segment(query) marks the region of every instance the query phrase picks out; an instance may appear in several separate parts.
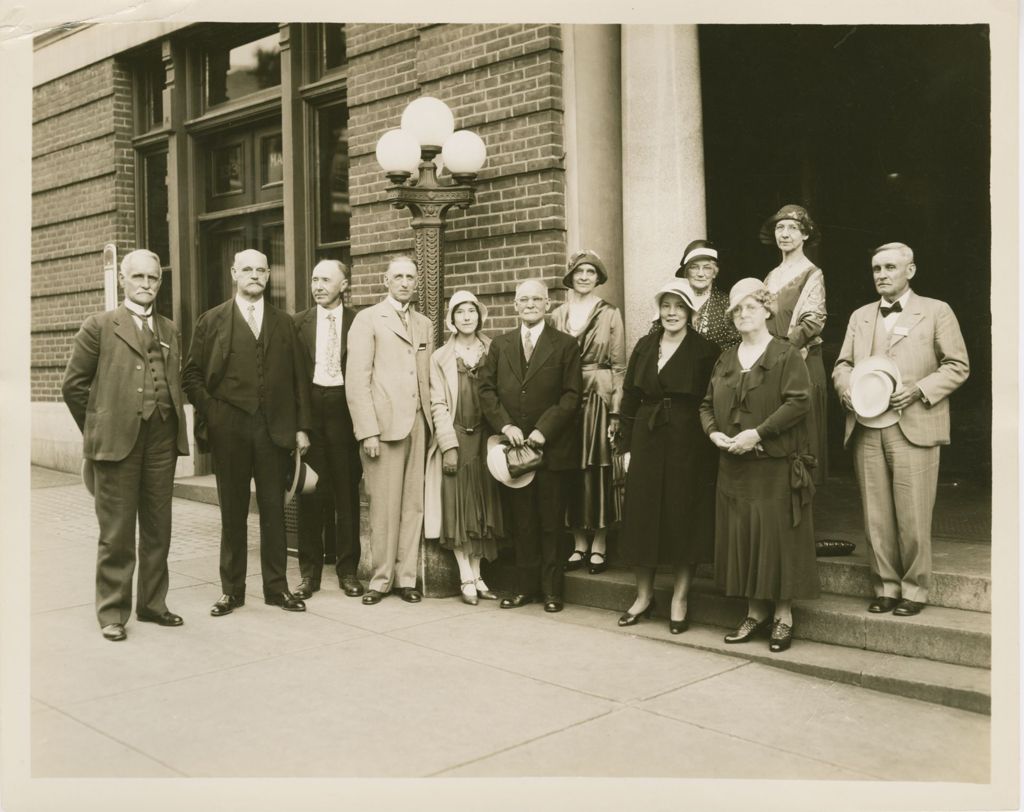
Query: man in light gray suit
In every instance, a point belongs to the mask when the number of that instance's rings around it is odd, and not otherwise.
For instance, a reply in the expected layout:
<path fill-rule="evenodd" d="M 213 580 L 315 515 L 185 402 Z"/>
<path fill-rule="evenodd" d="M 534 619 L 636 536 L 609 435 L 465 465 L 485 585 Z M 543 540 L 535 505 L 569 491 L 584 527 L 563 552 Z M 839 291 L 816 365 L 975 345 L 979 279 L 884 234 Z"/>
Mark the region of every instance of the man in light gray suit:
<path fill-rule="evenodd" d="M 918 614 L 926 605 L 931 579 L 931 524 L 937 486 L 940 446 L 950 443 L 948 396 L 965 381 L 969 373 L 968 355 L 958 323 L 948 303 L 916 295 L 908 285 L 916 273 L 913 252 L 906 244 L 896 242 L 883 245 L 874 250 L 871 263 L 874 282 L 881 299 L 853 312 L 833 374 L 835 389 L 847 411 L 845 443 L 852 446 L 856 473 L 861 492 L 865 531 L 872 553 L 872 580 L 876 596 L 868 611 L 906 616 Z M 892 394 L 889 406 L 899 415 L 895 423 L 878 429 L 861 424 L 852 407 L 850 373 L 858 362 L 872 355 L 886 356 L 896 364 L 903 386 Z"/>
<path fill-rule="evenodd" d="M 376 604 L 394 588 L 404 601 L 417 604 L 423 596 L 416 586 L 419 546 L 423 528 L 426 447 L 432 430 L 429 388 L 429 359 L 433 350 L 433 330 L 430 320 L 409 306 L 416 289 L 417 269 L 413 260 L 403 255 L 392 258 L 382 280 L 389 295 L 356 316 L 349 331 L 346 370 L 346 398 L 351 416 L 355 438 L 359 441 L 364 480 L 369 502 L 371 576 L 363 604 Z"/>

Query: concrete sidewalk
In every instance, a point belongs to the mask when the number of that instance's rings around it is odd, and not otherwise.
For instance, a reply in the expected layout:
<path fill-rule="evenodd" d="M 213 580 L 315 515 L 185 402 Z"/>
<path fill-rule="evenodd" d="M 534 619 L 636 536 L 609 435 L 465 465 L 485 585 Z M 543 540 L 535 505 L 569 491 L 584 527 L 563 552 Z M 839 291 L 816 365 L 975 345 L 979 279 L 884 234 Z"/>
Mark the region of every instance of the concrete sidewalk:
<path fill-rule="evenodd" d="M 210 618 L 209 607 L 218 596 L 218 508 L 175 498 L 169 607 L 185 617 L 184 628 L 167 629 L 131 621 L 125 643 L 108 643 L 100 635 L 92 606 L 97 527 L 91 498 L 74 476 L 33 468 L 31 608 L 32 777 L 583 776 L 988 782 L 990 717 L 792 673 L 632 634 L 615 626 L 617 612 L 573 606 L 551 617 L 536 604 L 516 611 L 498 611 L 492 602 L 471 608 L 455 597 L 408 605 L 391 596 L 372 608 L 344 596 L 333 578 L 309 602 L 306 614 L 289 614 L 261 603 L 258 549 L 250 547 L 248 604 L 227 618 Z M 258 534 L 256 515 L 250 517 L 250 540 Z M 289 581 L 298 581 L 293 559 Z"/>

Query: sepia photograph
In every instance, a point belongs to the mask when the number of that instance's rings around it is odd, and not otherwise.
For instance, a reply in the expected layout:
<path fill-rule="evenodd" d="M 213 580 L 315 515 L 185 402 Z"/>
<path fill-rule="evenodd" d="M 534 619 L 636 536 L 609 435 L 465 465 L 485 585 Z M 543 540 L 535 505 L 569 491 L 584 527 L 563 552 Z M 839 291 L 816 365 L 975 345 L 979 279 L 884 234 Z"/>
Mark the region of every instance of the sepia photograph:
<path fill-rule="evenodd" d="M 383 809 L 471 804 L 497 809 L 1008 809 L 1020 806 L 1018 362 L 1019 328 L 1017 5 L 998 1 L 919 8 L 911 3 L 718 9 L 598 6 L 438 7 L 192 3 L 3 11 L 0 20 L 10 171 L 4 206 L 12 288 L 4 309 L 3 411 L 4 574 L 0 805 L 5 809 L 334 809 L 357 802 Z"/>

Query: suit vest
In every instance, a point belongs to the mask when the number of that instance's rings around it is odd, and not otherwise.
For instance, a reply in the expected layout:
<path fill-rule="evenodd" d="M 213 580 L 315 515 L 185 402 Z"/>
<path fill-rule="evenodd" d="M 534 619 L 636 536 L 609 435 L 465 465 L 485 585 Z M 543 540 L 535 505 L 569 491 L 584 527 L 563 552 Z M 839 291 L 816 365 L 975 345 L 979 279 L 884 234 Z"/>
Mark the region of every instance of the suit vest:
<path fill-rule="evenodd" d="M 232 307 L 232 336 L 229 357 L 223 378 L 213 394 L 219 399 L 225 401 L 250 414 L 254 414 L 264 408 L 265 396 L 264 353 L 263 337 L 266 333 L 267 325 L 267 313 L 265 308 L 262 328 L 258 341 L 254 336 L 249 326 L 236 305 Z"/>
<path fill-rule="evenodd" d="M 148 420 L 157 409 L 162 420 L 166 421 L 174 412 L 174 406 L 169 392 L 163 355 L 159 341 L 153 332 L 140 328 L 133 317 L 140 340 L 140 343 L 146 354 L 147 372 L 144 374 L 142 416 L 144 420 Z"/>

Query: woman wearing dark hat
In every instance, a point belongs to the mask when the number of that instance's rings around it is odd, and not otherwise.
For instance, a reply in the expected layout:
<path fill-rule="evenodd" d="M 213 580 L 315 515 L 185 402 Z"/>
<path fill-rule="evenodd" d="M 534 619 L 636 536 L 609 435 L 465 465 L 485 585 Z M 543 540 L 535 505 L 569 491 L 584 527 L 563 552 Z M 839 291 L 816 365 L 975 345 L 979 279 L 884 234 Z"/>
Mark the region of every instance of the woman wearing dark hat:
<path fill-rule="evenodd" d="M 718 250 L 710 240 L 694 240 L 686 248 L 675 276 L 687 279 L 693 292 L 694 316 L 692 327 L 695 331 L 714 342 L 723 350 L 738 343 L 740 339 L 731 320 L 725 314 L 728 304 L 728 295 L 715 286 L 714 281 L 719 271 Z"/>
<path fill-rule="evenodd" d="M 761 281 L 746 277 L 731 288 L 728 310 L 741 336 L 741 344 L 722 353 L 714 369 L 708 389 L 699 410 L 704 430 L 719 451 L 715 521 L 715 575 L 727 595 L 747 598 L 748 608 L 741 626 L 725 637 L 725 643 L 742 643 L 771 627 L 770 648 L 774 653 L 789 648 L 792 635 L 792 600 L 819 596 L 811 507 L 814 488 L 808 466 L 806 418 L 810 410 L 811 386 L 806 366 L 793 344 L 772 336 L 767 325 L 773 313 L 774 297 Z"/>
<path fill-rule="evenodd" d="M 655 567 L 668 564 L 674 571 L 673 593 L 669 610 L 670 632 L 676 635 L 688 629 L 687 610 L 688 592 L 693 566 L 711 560 L 713 547 L 716 449 L 703 434 L 698 411 L 719 352 L 718 346 L 688 327 L 693 316 L 693 292 L 687 280 L 672 279 L 655 296 L 659 329 L 641 338 L 632 352 L 625 378 L 621 412 L 622 448 L 628 455 L 625 503 L 620 546 L 622 560 L 634 567 L 637 591 L 635 601 L 619 619 L 619 626 L 632 626 L 653 608 Z"/>
<path fill-rule="evenodd" d="M 581 439 L 579 467 L 571 473 L 568 488 L 568 523 L 574 535 L 574 549 L 566 564 L 567 569 L 579 569 L 589 560 L 589 572 L 597 574 L 607 567 L 606 535 L 608 527 L 619 518 L 613 491 L 612 462 L 612 439 L 619 431 L 618 413 L 626 358 L 622 317 L 618 309 L 596 295 L 595 288 L 607 281 L 608 275 L 602 260 L 595 251 L 581 250 L 570 257 L 563 283 L 569 290 L 566 302 L 552 313 L 552 323 L 555 328 L 575 337 L 579 343 L 582 357 L 583 390 L 581 411 L 577 429 Z M 593 541 L 588 550 L 588 533 L 593 533 Z"/>
<path fill-rule="evenodd" d="M 762 243 L 778 245 L 782 256 L 780 264 L 765 276 L 765 285 L 776 298 L 776 308 L 767 325 L 772 335 L 787 340 L 799 350 L 807 365 L 812 386 L 809 422 L 810 450 L 816 461 L 813 475 L 815 484 L 822 484 L 827 473 L 827 427 L 826 420 L 827 382 L 821 355 L 821 335 L 826 319 L 826 303 L 823 273 L 804 253 L 804 245 L 816 243 L 821 235 L 805 208 L 791 203 L 783 207 L 763 224 L 759 235 Z"/>
<path fill-rule="evenodd" d="M 431 411 L 435 431 L 428 453 L 425 489 L 425 536 L 439 539 L 442 547 L 452 550 L 460 571 L 462 600 L 475 606 L 479 599 L 496 600 L 496 596 L 481 578 L 481 559 L 494 560 L 497 556 L 498 544 L 504 535 L 503 519 L 498 485 L 486 470 L 486 425 L 479 405 L 477 373 L 486 357 L 490 339 L 481 332 L 486 316 L 486 308 L 471 291 L 459 290 L 454 293 L 448 305 L 446 324 L 452 335 L 448 342 L 433 353 L 430 362 Z"/>

